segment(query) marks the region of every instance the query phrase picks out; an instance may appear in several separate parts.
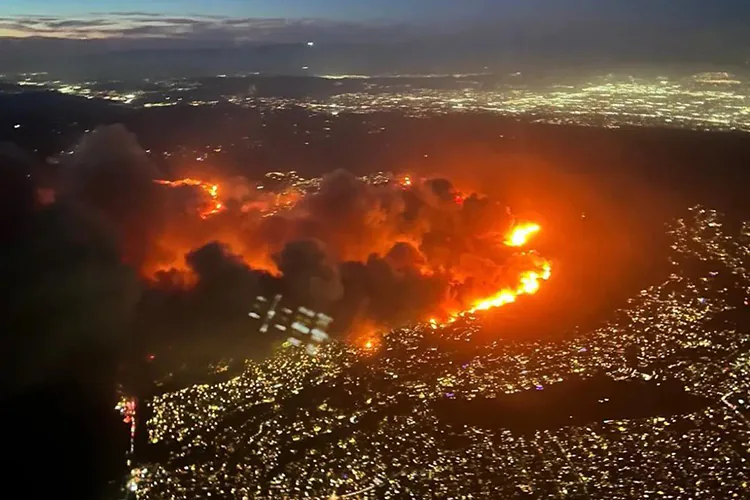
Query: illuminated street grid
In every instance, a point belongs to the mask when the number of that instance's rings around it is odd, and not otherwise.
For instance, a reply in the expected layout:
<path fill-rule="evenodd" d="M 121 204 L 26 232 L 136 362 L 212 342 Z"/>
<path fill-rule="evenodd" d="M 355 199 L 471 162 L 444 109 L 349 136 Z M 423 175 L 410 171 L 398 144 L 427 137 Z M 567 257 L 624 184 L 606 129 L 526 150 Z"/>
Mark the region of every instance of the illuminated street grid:
<path fill-rule="evenodd" d="M 671 126 L 697 129 L 750 130 L 750 85 L 723 74 L 711 75 L 701 74 L 689 79 L 616 77 L 610 76 L 574 85 L 553 85 L 538 90 L 519 85 L 504 85 L 492 90 L 442 90 L 416 89 L 406 93 L 359 93 L 336 96 L 319 107 L 339 111 L 372 112 L 386 110 L 398 110 L 409 114 L 482 111 L 527 118 L 546 123 L 603 126 L 614 128 L 625 126 Z"/>
<path fill-rule="evenodd" d="M 610 75 L 585 80 L 572 84 L 527 85 L 522 78 L 489 86 L 468 76 L 456 77 L 452 90 L 436 88 L 429 79 L 367 79 L 367 91 L 348 93 L 334 93 L 326 99 L 297 99 L 277 97 L 256 97 L 245 92 L 241 95 L 225 95 L 190 79 L 178 79 L 146 82 L 149 90 L 143 90 L 136 84 L 129 90 L 120 90 L 120 82 L 91 82 L 71 83 L 50 79 L 44 74 L 21 75 L 14 82 L 26 87 L 39 87 L 89 98 L 102 98 L 133 106 L 158 107 L 182 104 L 197 106 L 212 106 L 225 101 L 239 105 L 264 109 L 280 109 L 302 106 L 312 111 L 335 114 L 346 112 L 364 113 L 395 111 L 416 116 L 453 112 L 489 112 L 547 123 L 616 127 L 629 126 L 667 126 L 706 130 L 737 130 L 750 131 L 750 82 L 727 73 L 702 73 L 689 77 L 636 77 L 625 75 Z M 329 77 L 332 83 L 342 78 Z M 198 99 L 195 95 L 210 96 Z"/>
<path fill-rule="evenodd" d="M 729 237 L 715 212 L 696 207 L 673 227 L 673 274 L 665 283 L 643 290 L 611 323 L 592 332 L 562 341 L 472 343 L 472 335 L 481 328 L 480 319 L 466 318 L 443 328 L 423 324 L 395 331 L 385 338 L 378 353 L 367 353 L 339 344 L 328 344 L 314 358 L 294 348 L 283 350 L 261 364 L 248 364 L 245 374 L 222 384 L 196 386 L 155 398 L 149 427 L 150 440 L 169 449 L 169 457 L 158 464 L 143 464 L 139 499 L 251 498 L 330 498 L 357 493 L 359 498 L 511 498 L 527 495 L 537 498 L 645 499 L 650 498 L 747 498 L 750 493 L 750 424 L 747 420 L 750 383 L 750 356 L 746 331 L 741 332 L 720 318 L 735 311 L 747 297 L 740 290 L 750 284 L 746 263 L 749 249 L 744 237 Z M 549 386 L 576 375 L 589 377 L 602 372 L 617 380 L 680 380 L 690 392 L 708 398 L 707 408 L 692 413 L 635 419 L 597 421 L 591 424 L 522 433 L 471 426 L 449 426 L 438 418 L 433 403 L 454 397 L 470 399 Z M 640 349 L 637 366 L 627 363 L 624 350 L 629 345 Z"/>

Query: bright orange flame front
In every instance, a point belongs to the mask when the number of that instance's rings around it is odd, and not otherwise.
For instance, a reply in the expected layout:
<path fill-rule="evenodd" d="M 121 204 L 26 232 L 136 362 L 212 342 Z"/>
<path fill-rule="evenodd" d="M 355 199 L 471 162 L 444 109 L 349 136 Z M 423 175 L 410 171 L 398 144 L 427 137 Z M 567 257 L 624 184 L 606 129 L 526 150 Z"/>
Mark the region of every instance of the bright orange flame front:
<path fill-rule="evenodd" d="M 493 296 L 476 302 L 467 312 L 472 313 L 479 311 L 485 311 L 492 308 L 499 307 L 515 302 L 519 295 L 532 295 L 538 292 L 541 287 L 541 282 L 548 280 L 551 276 L 551 267 L 550 263 L 545 261 L 540 271 L 528 271 L 523 273 L 520 278 L 519 284 L 515 290 L 505 289 Z"/>
<path fill-rule="evenodd" d="M 539 232 L 541 228 L 538 224 L 532 223 L 524 223 L 514 227 L 506 239 L 506 245 L 513 247 L 520 247 L 525 245 L 533 235 Z"/>
<path fill-rule="evenodd" d="M 520 275 L 518 285 L 514 288 L 506 288 L 489 297 L 475 301 L 471 307 L 465 311 L 452 316 L 446 324 L 453 322 L 457 318 L 465 315 L 500 307 L 516 302 L 518 295 L 533 295 L 540 290 L 542 282 L 551 279 L 551 262 L 544 260 L 538 269 L 526 271 Z M 533 222 L 515 226 L 506 239 L 506 245 L 513 247 L 520 247 L 525 245 L 533 235 L 539 232 L 542 228 Z M 434 319 L 430 319 L 431 326 L 435 328 L 437 323 Z"/>

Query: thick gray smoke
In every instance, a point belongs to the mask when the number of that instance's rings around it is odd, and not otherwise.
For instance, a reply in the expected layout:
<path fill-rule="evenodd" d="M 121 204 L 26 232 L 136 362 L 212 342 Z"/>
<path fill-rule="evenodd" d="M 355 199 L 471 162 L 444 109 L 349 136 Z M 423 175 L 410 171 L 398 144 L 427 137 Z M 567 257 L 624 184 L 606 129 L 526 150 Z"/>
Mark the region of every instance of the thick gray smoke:
<path fill-rule="evenodd" d="M 62 165 L 61 196 L 70 198 L 101 214 L 121 238 L 122 252 L 126 261 L 137 267 L 142 264 L 164 222 L 163 195 L 153 181 L 164 176 L 152 162 L 139 144 L 136 137 L 120 124 L 100 127 L 85 135 L 70 155 L 64 155 L 60 160 Z"/>
<path fill-rule="evenodd" d="M 38 192 L 48 186 L 46 164 L 19 153 L 13 148 L 2 148 L 12 154 L 0 154 L 0 183 L 3 217 L 0 221 L 0 232 L 3 236 L 3 244 L 0 250 L 0 283 L 5 293 L 0 318 L 5 352 L 14 354 L 2 362 L 3 381 L 8 383 L 7 391 L 23 390 L 41 383 L 56 373 L 63 372 L 75 378 L 77 373 L 86 373 L 86 368 L 80 364 L 88 352 L 101 350 L 113 356 L 123 341 L 140 295 L 140 288 L 135 270 L 123 264 L 121 253 L 108 220 L 74 197 L 62 197 L 54 203 L 39 203 Z M 78 383 L 91 383 L 82 378 Z"/>

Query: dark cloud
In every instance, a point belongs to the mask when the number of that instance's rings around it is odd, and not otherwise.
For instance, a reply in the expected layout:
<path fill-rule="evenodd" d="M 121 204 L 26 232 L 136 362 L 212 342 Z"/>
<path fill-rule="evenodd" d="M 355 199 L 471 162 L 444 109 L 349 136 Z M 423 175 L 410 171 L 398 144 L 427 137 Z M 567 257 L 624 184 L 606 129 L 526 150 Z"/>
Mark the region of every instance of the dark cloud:
<path fill-rule="evenodd" d="M 172 271 L 160 273 L 155 281 L 149 283 L 139 304 L 135 321 L 137 338 L 141 346 L 155 352 L 171 351 L 170 358 L 177 362 L 175 369 L 182 363 L 192 364 L 228 356 L 232 352 L 242 352 L 241 356 L 260 357 L 266 354 L 271 345 L 270 340 L 253 334 L 247 317 L 247 313 L 255 297 L 262 294 L 272 294 L 276 292 L 276 280 L 264 272 L 251 269 L 238 255 L 233 254 L 227 246 L 217 242 L 213 242 L 187 253 L 185 260 L 196 281 L 187 284 L 180 280 L 184 274 Z"/>
<path fill-rule="evenodd" d="M 179 17 L 139 12 L 127 12 L 108 15 L 94 15 L 78 19 L 63 19 L 56 17 L 26 16 L 0 18 L 0 28 L 10 31 L 16 36 L 41 35 L 63 38 L 77 38 L 84 37 L 95 38 L 164 37 L 175 36 L 180 37 L 193 36 L 200 39 L 209 33 L 213 39 L 229 41 L 299 41 L 314 37 L 325 39 L 339 38 L 388 30 L 391 24 L 336 21 L 317 19 L 252 18 L 234 18 L 200 15 Z"/>
<path fill-rule="evenodd" d="M 274 256 L 278 269 L 282 274 L 284 278 L 286 296 L 294 302 L 301 302 L 318 309 L 329 306 L 333 303 L 341 299 L 344 293 L 343 285 L 341 284 L 337 262 L 330 259 L 324 247 L 318 240 L 298 240 L 289 242 L 284 246 L 283 250 Z"/>
<path fill-rule="evenodd" d="M 77 204 L 68 202 L 39 206 L 33 201 L 34 177 L 21 176 L 0 157 L 0 187 L 3 205 L 13 199 L 16 211 L 13 222 L 0 217 L 0 234 L 11 237 L 0 244 L 0 290 L 5 298 L 0 306 L 0 335 L 3 347 L 3 361 L 0 365 L 0 410 L 2 425 L 28 437 L 22 444 L 11 443 L 6 451 L 25 464 L 33 462 L 51 472 L 48 476 L 56 491 L 83 499 L 103 498 L 108 480 L 118 473 L 106 460 L 121 448 L 114 438 L 120 428 L 112 412 L 117 367 L 128 338 L 128 332 L 140 294 L 136 273 L 122 264 L 106 223 Z M 48 454 L 40 455 L 35 451 L 43 447 L 52 457 L 65 453 L 74 458 L 75 465 L 46 463 Z M 67 430 L 63 433 L 40 424 L 42 416 Z M 86 479 L 74 479 L 75 469 L 83 467 L 90 472 Z M 5 470 L 18 478 L 27 473 L 25 466 Z M 53 487 L 41 485 L 34 489 L 44 496 Z M 4 190 L 14 188 L 8 199 Z"/>
<path fill-rule="evenodd" d="M 188 36 L 195 33 L 201 29 L 201 23 L 191 23 L 189 24 L 175 24 L 167 26 L 157 25 L 144 25 L 127 28 L 119 28 L 105 32 L 108 33 L 116 32 L 116 36 L 124 38 L 151 37 L 174 37 L 176 38 Z"/>
<path fill-rule="evenodd" d="M 209 18 L 191 18 L 165 17 L 155 18 L 136 19 L 136 22 L 140 21 L 145 22 L 153 22 L 162 25 L 191 25 L 212 24 L 216 24 L 215 21 Z M 221 24 L 227 23 L 224 20 Z"/>
<path fill-rule="evenodd" d="M 373 255 L 365 262 L 347 262 L 342 265 L 341 272 L 343 285 L 346 291 L 341 312 L 344 317 L 356 313 L 358 317 L 353 317 L 350 321 L 365 319 L 382 327 L 401 324 L 419 319 L 423 320 L 434 313 L 436 304 L 444 303 L 450 291 L 450 281 L 447 275 L 437 274 L 425 276 L 413 269 L 395 269 L 387 259 Z"/>
<path fill-rule="evenodd" d="M 39 203 L 36 190 L 47 185 L 43 163 L 9 145 L 3 145 L 0 150 L 0 198 L 3 204 L 0 231 L 3 239 L 0 248 L 0 286 L 6 299 L 0 308 L 0 329 L 6 353 L 13 353 L 2 364 L 0 396 L 53 382 L 64 373 L 61 382 L 91 383 L 85 377 L 88 368 L 83 363 L 87 353 L 100 351 L 112 356 L 119 349 L 140 293 L 136 272 L 122 263 L 120 249 L 109 221 L 86 203 L 71 195 L 52 203 Z M 92 143 L 83 149 L 96 149 Z"/>
<path fill-rule="evenodd" d="M 18 238 L 26 227 L 27 219 L 31 215 L 34 202 L 33 196 L 34 186 L 31 176 L 35 167 L 35 162 L 33 158 L 29 158 L 27 154 L 15 145 L 8 143 L 0 143 L 0 245 L 4 246 L 11 243 Z"/>
<path fill-rule="evenodd" d="M 37 485 L 34 495 L 46 496 L 51 490 L 82 499 L 104 498 L 108 481 L 120 473 L 108 457 L 118 456 L 122 443 L 117 442 L 121 426 L 112 410 L 115 399 L 115 381 L 118 365 L 127 351 L 134 314 L 141 295 L 141 287 L 135 269 L 123 264 L 115 235 L 106 219 L 71 195 L 52 203 L 39 203 L 35 192 L 47 187 L 46 170 L 50 166 L 10 145 L 0 145 L 0 292 L 5 299 L 0 304 L 0 339 L 3 356 L 0 366 L 0 420 L 3 426 L 28 437 L 23 443 L 11 443 L 7 450 L 23 464 L 34 463 L 48 471 L 49 486 Z M 66 453 L 75 459 L 68 464 L 47 462 L 48 457 Z M 22 478 L 29 470 L 20 464 L 17 469 L 6 468 L 6 472 Z M 86 478 L 73 478 L 81 466 L 89 472 Z M 51 428 L 41 425 L 43 419 L 56 422 Z M 42 447 L 49 453 L 41 455 L 36 452 Z M 66 429 L 64 433 L 57 432 L 58 425 Z"/>
<path fill-rule="evenodd" d="M 42 23 L 44 27 L 53 30 L 74 28 L 86 28 L 105 27 L 115 23 L 114 22 L 106 19 L 81 19 L 79 20 L 49 20 Z"/>
<path fill-rule="evenodd" d="M 154 18 L 159 18 L 167 15 L 156 12 L 132 11 L 125 11 L 121 12 L 113 11 L 114 12 L 92 13 L 92 16 L 117 17 L 131 17 Z"/>
<path fill-rule="evenodd" d="M 136 266 L 143 262 L 146 253 L 162 223 L 161 216 L 163 209 L 159 191 L 152 181 L 163 177 L 157 167 L 153 165 L 133 135 L 120 125 L 100 127 L 83 137 L 72 153 L 61 158 L 62 172 L 61 196 L 74 199 L 102 215 L 114 230 L 122 245 L 122 251 L 127 261 Z"/>

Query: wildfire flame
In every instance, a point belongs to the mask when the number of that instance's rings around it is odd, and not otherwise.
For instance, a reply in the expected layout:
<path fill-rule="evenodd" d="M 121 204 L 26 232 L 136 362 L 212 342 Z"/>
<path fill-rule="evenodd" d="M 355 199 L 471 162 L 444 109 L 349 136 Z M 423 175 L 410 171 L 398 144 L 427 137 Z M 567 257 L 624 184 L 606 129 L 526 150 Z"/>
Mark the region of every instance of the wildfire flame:
<path fill-rule="evenodd" d="M 474 301 L 471 307 L 461 312 L 451 313 L 446 321 L 441 321 L 433 317 L 427 320 L 427 324 L 431 329 L 436 330 L 440 327 L 454 322 L 458 319 L 467 315 L 500 307 L 516 302 L 518 297 L 524 295 L 533 295 L 539 291 L 543 282 L 549 280 L 552 274 L 552 266 L 548 260 L 541 259 L 535 269 L 525 271 L 520 274 L 518 282 L 515 288 L 505 288 L 491 296 Z M 506 237 L 505 244 L 511 247 L 521 247 L 526 245 L 533 235 L 541 231 L 541 226 L 535 223 L 525 223 L 514 226 Z M 362 336 L 357 344 L 366 353 L 372 353 L 380 348 L 379 338 L 371 334 Z"/>
<path fill-rule="evenodd" d="M 360 347 L 360 352 L 365 355 L 373 355 L 380 351 L 382 344 L 382 335 L 374 333 L 369 337 L 361 340 L 356 344 Z"/>
<path fill-rule="evenodd" d="M 533 235 L 537 233 L 541 230 L 541 226 L 535 223 L 524 223 L 515 226 L 507 237 L 506 240 L 506 245 L 513 247 L 520 247 L 525 245 Z"/>
<path fill-rule="evenodd" d="M 155 183 L 171 187 L 177 187 L 190 186 L 199 188 L 208 195 L 210 201 L 206 206 L 202 208 L 199 214 L 201 218 L 205 219 L 219 213 L 224 209 L 224 205 L 219 199 L 219 185 L 206 182 L 201 180 L 188 178 L 173 181 L 161 180 L 154 180 Z"/>
<path fill-rule="evenodd" d="M 438 329 L 441 325 L 449 324 L 464 316 L 504 306 L 516 302 L 519 296 L 536 294 L 540 290 L 543 283 L 551 278 L 552 270 L 550 261 L 534 257 L 532 264 L 519 274 L 517 284 L 506 287 L 489 296 L 475 300 L 463 305 L 464 311 L 453 310 L 439 320 L 431 317 L 427 323 L 431 329 Z M 206 195 L 206 203 L 200 208 L 198 213 L 203 220 L 222 212 L 226 208 L 220 199 L 220 185 L 193 178 L 185 178 L 176 180 L 156 180 L 155 183 L 173 188 L 186 186 L 198 188 Z M 259 200 L 245 203 L 242 208 L 243 212 L 257 210 L 263 215 L 271 215 L 279 210 L 293 206 L 304 195 L 296 191 L 276 195 L 273 200 Z M 503 238 L 505 245 L 512 248 L 520 248 L 526 246 L 532 238 L 542 230 L 541 226 L 533 222 L 516 222 Z M 378 333 L 381 329 L 374 325 L 365 325 L 357 335 L 353 335 L 356 344 L 365 352 L 375 352 L 380 349 L 381 337 Z M 243 253 L 243 258 L 253 267 L 277 274 L 273 263 L 252 260 Z M 408 175 L 397 180 L 403 189 L 409 189 L 415 181 Z M 465 199 L 463 194 L 457 192 L 453 194 L 455 203 L 459 205 L 463 204 Z M 424 275 L 433 271 L 425 266 Z"/>
<path fill-rule="evenodd" d="M 536 293 L 541 287 L 541 281 L 547 281 L 551 276 L 551 267 L 550 263 L 545 261 L 540 271 L 528 271 L 523 273 L 519 280 L 519 284 L 515 290 L 511 289 L 506 289 L 502 290 L 495 295 L 475 302 L 472 308 L 465 312 L 470 313 L 474 313 L 478 311 L 485 311 L 496 307 L 500 307 L 515 302 L 518 295 L 531 295 Z"/>
<path fill-rule="evenodd" d="M 542 282 L 550 279 L 552 272 L 551 263 L 543 259 L 538 269 L 526 271 L 520 275 L 518 285 L 514 288 L 506 288 L 489 297 L 477 300 L 473 304 L 469 309 L 451 316 L 447 323 L 455 321 L 458 317 L 503 306 L 516 302 L 518 295 L 532 295 L 538 292 L 541 287 Z M 524 223 L 514 227 L 506 237 L 506 245 L 512 247 L 520 247 L 525 245 L 533 235 L 541 231 L 541 226 L 535 223 Z M 433 329 L 438 325 L 435 319 L 430 319 L 429 323 Z"/>

